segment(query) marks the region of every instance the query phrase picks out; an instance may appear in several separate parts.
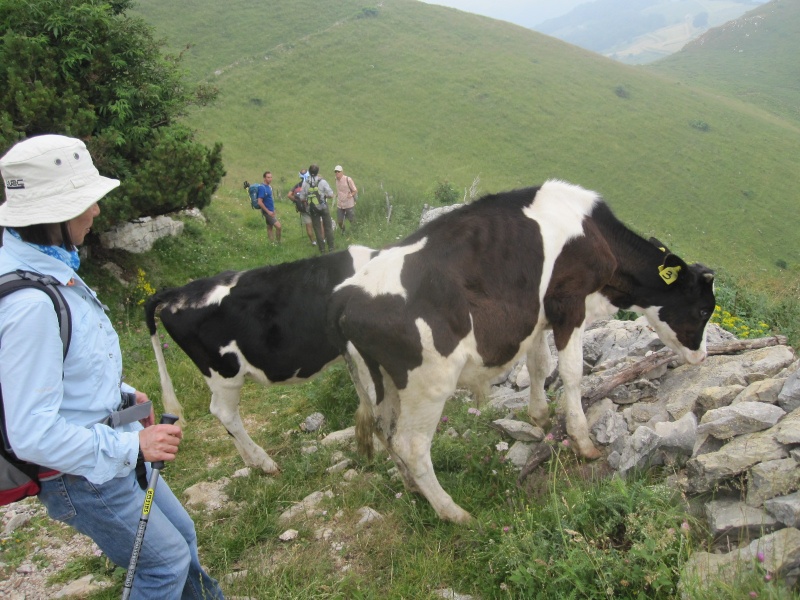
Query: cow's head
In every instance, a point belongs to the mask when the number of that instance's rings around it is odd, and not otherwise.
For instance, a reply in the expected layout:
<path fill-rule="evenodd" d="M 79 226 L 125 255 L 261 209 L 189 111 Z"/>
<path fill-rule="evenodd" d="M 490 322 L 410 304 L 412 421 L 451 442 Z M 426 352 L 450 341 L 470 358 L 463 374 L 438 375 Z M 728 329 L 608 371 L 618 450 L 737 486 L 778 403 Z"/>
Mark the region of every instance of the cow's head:
<path fill-rule="evenodd" d="M 689 265 L 661 245 L 657 244 L 663 252 L 663 261 L 658 267 L 658 278 L 653 289 L 648 290 L 648 307 L 640 309 L 663 342 L 687 362 L 693 365 L 702 362 L 707 355 L 705 333 L 707 324 L 715 308 L 714 283 L 714 272 L 702 264 L 696 263 Z"/>

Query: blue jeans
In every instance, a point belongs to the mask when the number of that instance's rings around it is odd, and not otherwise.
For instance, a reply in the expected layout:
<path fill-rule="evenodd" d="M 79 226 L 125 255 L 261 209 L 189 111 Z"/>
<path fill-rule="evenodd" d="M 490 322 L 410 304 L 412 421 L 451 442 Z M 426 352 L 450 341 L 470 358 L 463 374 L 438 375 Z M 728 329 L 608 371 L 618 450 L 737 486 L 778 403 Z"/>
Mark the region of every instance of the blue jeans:
<path fill-rule="evenodd" d="M 163 479 L 158 480 L 132 588 L 131 599 L 141 600 L 164 599 L 224 599 L 218 583 L 204 572 L 199 562 L 196 535 L 193 521 Z M 65 475 L 43 483 L 39 498 L 46 508 L 50 517 L 65 523 L 91 538 L 114 563 L 126 569 L 130 560 L 145 494 L 132 472 L 128 477 L 114 479 L 101 485 L 94 485 L 81 476 Z M 151 470 L 148 463 L 148 481 Z"/>

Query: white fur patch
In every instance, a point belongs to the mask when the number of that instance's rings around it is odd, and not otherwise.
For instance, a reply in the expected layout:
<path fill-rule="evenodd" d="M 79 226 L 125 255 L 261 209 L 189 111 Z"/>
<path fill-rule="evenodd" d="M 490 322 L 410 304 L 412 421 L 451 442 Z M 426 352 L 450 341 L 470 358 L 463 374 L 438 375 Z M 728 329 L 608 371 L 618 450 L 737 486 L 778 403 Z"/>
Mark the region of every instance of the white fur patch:
<path fill-rule="evenodd" d="M 360 269 L 370 261 L 373 250 L 367 247 L 359 245 L 352 245 L 348 247 L 347 251 L 352 258 L 354 270 L 357 271 Z"/>
<path fill-rule="evenodd" d="M 398 295 L 407 300 L 406 291 L 403 287 L 401 281 L 402 267 L 406 257 L 423 249 L 428 241 L 426 237 L 412 245 L 391 248 L 383 251 L 375 258 L 370 261 L 354 275 L 337 286 L 334 291 L 347 286 L 358 286 L 373 297 L 383 294 Z"/>
<path fill-rule="evenodd" d="M 544 255 L 540 288 L 540 311 L 544 311 L 544 296 L 549 285 L 555 262 L 567 242 L 571 239 L 583 235 L 583 219 L 590 214 L 594 206 L 600 199 L 598 193 L 558 180 L 548 180 L 541 187 L 532 203 L 522 211 L 525 215 L 539 224 L 543 245 Z"/>
<path fill-rule="evenodd" d="M 189 302 L 188 298 L 184 296 L 175 301 L 171 302 L 164 308 L 174 313 L 186 309 L 200 309 L 215 304 L 219 305 L 230 293 L 232 288 L 236 286 L 242 273 L 235 273 L 230 283 L 223 285 L 217 285 L 210 289 L 200 301 L 194 302 Z"/>

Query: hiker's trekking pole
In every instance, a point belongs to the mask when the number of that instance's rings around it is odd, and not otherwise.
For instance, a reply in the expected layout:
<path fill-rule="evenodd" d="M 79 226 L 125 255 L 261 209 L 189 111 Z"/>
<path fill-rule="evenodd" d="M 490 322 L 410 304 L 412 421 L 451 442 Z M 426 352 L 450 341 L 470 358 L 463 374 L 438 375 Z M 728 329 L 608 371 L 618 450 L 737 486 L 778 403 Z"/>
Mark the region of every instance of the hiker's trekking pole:
<path fill-rule="evenodd" d="M 133 548 L 123 588 L 122 600 L 127 600 L 130 596 L 134 577 L 139 555 L 140 553 L 152 503 L 160 471 L 164 466 L 164 461 L 155 461 L 151 463 L 151 474 L 147 488 Z M 180 418 L 167 412 L 161 416 L 160 424 L 173 424 Z"/>

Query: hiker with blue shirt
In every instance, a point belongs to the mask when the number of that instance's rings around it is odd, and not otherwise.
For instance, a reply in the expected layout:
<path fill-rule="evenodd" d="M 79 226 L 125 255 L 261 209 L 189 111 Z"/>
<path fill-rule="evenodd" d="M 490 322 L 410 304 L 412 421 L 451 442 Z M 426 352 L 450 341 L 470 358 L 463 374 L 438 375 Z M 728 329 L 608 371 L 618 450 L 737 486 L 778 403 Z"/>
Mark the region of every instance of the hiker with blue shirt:
<path fill-rule="evenodd" d="M 271 186 L 272 176 L 271 171 L 265 171 L 263 175 L 263 185 L 259 186 L 258 191 L 258 204 L 265 219 L 270 242 L 274 241 L 274 237 L 277 238 L 277 243 L 281 242 L 281 224 L 277 217 L 274 204 L 274 200 Z M 273 236 L 273 227 L 275 231 Z"/>
<path fill-rule="evenodd" d="M 173 461 L 183 436 L 179 425 L 156 424 L 145 394 L 122 382 L 122 361 L 119 340 L 101 302 L 77 273 L 81 261 L 76 247 L 83 242 L 100 210 L 97 202 L 120 183 L 99 174 L 83 141 L 58 135 L 40 135 L 17 143 L 0 160 L 6 200 L 0 207 L 0 225 L 5 227 L 0 255 L 0 274 L 25 269 L 57 279 L 71 317 L 72 328 L 66 357 L 55 308 L 48 295 L 29 287 L 0 298 L 0 376 L 7 440 L 17 458 L 40 466 L 41 491 L 38 496 L 51 517 L 90 537 L 113 562 L 125 568 L 129 562 L 145 496 L 139 481 L 149 476 L 149 461 Z M 217 582 L 205 573 L 199 562 L 194 522 L 164 481 L 154 496 L 131 596 L 136 599 L 224 598 Z"/>

